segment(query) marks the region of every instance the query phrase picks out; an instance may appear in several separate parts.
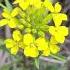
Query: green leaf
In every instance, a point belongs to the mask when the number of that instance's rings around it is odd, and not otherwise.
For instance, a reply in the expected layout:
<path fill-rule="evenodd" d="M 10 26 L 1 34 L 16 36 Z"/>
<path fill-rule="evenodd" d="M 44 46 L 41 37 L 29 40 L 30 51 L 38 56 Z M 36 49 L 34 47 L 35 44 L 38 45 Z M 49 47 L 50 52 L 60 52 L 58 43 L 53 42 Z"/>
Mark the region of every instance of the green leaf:
<path fill-rule="evenodd" d="M 8 9 L 8 11 L 11 11 L 12 10 L 12 6 L 9 1 L 10 0 L 5 0 L 5 3 Z"/>
<path fill-rule="evenodd" d="M 1 3 L 0 2 L 0 7 L 5 8 L 7 7 L 5 6 Z"/>

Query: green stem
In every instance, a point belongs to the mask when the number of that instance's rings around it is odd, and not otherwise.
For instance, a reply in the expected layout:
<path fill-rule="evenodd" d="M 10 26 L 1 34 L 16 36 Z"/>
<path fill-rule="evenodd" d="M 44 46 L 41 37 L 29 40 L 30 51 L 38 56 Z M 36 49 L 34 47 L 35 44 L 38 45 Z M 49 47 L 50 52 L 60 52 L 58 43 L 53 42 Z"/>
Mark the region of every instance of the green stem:
<path fill-rule="evenodd" d="M 35 65 L 38 70 L 39 70 L 39 59 L 37 57 L 35 60 Z"/>
<path fill-rule="evenodd" d="M 52 57 L 57 59 L 61 61 L 64 61 L 65 63 L 65 59 L 59 57 L 55 55 L 51 55 L 53 54 L 49 55 L 52 56 Z"/>

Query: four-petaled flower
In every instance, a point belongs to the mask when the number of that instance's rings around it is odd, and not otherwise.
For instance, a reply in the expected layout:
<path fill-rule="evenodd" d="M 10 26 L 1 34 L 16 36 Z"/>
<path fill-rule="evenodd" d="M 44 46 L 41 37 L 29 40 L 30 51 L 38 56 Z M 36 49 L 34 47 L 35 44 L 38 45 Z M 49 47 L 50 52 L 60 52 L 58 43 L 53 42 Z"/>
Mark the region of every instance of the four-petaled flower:
<path fill-rule="evenodd" d="M 68 34 L 68 28 L 64 26 L 60 26 L 58 27 L 54 26 L 50 26 L 49 28 L 49 32 L 55 39 L 58 43 L 63 43 L 65 39 L 65 36 L 69 35 Z"/>
<path fill-rule="evenodd" d="M 20 32 L 21 31 L 15 30 L 13 33 L 13 39 L 7 39 L 5 40 L 6 48 L 10 49 L 11 54 L 15 54 L 13 55 L 17 54 L 17 53 L 19 50 L 19 48 L 24 48 L 23 42 L 21 42 L 22 38 L 22 36 Z"/>
<path fill-rule="evenodd" d="M 12 11 L 8 11 L 8 9 L 6 8 L 4 9 L 2 15 L 4 17 L 1 21 L 0 19 L 0 27 L 6 25 L 7 23 L 9 27 L 12 28 L 13 28 L 17 27 L 19 22 L 18 23 L 18 19 L 14 16 L 17 16 L 18 15 L 20 10 L 19 9 L 17 6 L 16 9 L 15 7 Z"/>
<path fill-rule="evenodd" d="M 60 26 L 63 20 L 67 20 L 67 15 L 63 13 L 60 13 L 62 7 L 61 6 L 58 1 L 55 5 L 54 7 L 51 2 L 47 0 L 45 0 L 44 3 L 45 7 L 51 12 L 52 16 L 55 26 Z"/>

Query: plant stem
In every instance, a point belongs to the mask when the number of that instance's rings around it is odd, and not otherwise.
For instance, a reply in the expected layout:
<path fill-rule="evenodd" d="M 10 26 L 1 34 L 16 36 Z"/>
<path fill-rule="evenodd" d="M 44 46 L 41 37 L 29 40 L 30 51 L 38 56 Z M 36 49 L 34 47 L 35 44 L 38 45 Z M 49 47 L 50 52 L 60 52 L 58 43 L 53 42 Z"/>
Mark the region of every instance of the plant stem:
<path fill-rule="evenodd" d="M 51 55 L 53 54 L 49 55 L 52 56 L 52 57 L 57 59 L 61 61 L 64 61 L 65 63 L 65 59 L 59 57 L 55 55 Z"/>

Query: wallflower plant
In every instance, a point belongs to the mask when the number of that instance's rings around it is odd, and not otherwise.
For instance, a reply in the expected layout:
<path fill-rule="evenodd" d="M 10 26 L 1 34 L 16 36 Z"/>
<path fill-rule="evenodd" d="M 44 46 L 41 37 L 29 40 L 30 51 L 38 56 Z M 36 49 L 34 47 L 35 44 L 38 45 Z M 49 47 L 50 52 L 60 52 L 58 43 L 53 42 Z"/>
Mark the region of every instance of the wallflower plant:
<path fill-rule="evenodd" d="M 53 7 L 53 4 L 48 0 L 43 0 L 45 1 L 39 0 L 14 0 L 13 4 L 13 5 L 12 7 L 9 2 L 10 1 L 6 0 L 6 6 L 5 6 L 1 4 L 0 5 L 1 6 L 3 7 L 3 11 L 2 14 L 3 18 L 0 21 L 0 27 L 5 26 L 3 25 L 8 25 L 11 29 L 15 29 L 14 30 L 12 34 L 12 37 L 7 39 L 6 39 L 4 43 L 5 43 L 7 49 L 11 49 L 9 50 L 11 54 L 16 55 L 19 53 L 19 50 L 22 50 L 23 54 L 24 55 L 27 57 L 38 58 L 41 56 L 45 56 L 47 57 L 53 55 L 55 55 L 57 58 L 57 55 L 60 50 L 60 48 L 58 44 L 63 44 L 65 40 L 65 36 L 69 35 L 68 34 L 68 28 L 66 26 L 62 26 L 62 21 L 68 20 L 67 19 L 67 15 L 65 13 L 61 13 L 61 8 L 62 8 L 60 4 L 59 3 L 58 1 Z M 55 25 L 49 25 L 51 22 L 51 20 L 55 21 L 52 23 Z M 47 32 L 50 36 L 48 39 L 46 36 Z M 18 6 L 14 6 L 15 3 Z M 8 4 L 9 6 L 9 7 L 7 6 Z M 50 13 L 47 12 L 50 11 Z"/>

